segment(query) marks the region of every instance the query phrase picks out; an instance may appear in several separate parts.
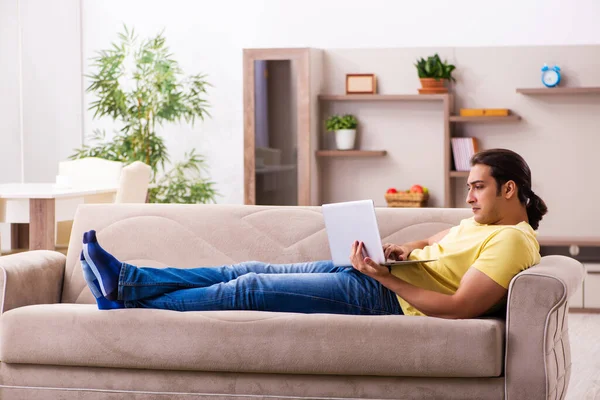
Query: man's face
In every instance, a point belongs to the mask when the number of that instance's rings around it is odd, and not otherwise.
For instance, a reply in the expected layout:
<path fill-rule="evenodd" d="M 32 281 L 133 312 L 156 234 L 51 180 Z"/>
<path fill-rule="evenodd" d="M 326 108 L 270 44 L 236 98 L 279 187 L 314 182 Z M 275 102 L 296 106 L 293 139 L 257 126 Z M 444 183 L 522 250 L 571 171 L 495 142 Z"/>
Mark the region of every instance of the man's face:
<path fill-rule="evenodd" d="M 504 198 L 497 195 L 497 185 L 495 180 L 491 175 L 491 169 L 488 165 L 478 164 L 471 168 L 469 176 L 467 181 L 468 193 L 466 201 L 471 207 L 474 215 L 474 220 L 481 224 L 494 224 L 501 219 L 502 212 L 502 208 L 504 204 Z"/>

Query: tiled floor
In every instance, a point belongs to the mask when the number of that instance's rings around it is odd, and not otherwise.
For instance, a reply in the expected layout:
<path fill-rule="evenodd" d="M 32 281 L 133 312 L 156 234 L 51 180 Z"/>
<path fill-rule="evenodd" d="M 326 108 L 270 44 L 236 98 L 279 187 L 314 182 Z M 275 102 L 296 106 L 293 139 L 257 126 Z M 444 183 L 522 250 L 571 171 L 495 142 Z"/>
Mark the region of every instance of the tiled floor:
<path fill-rule="evenodd" d="M 600 400 L 600 314 L 569 314 L 569 333 L 571 346 L 572 362 L 572 372 L 568 390 L 566 397 L 567 400 Z"/>

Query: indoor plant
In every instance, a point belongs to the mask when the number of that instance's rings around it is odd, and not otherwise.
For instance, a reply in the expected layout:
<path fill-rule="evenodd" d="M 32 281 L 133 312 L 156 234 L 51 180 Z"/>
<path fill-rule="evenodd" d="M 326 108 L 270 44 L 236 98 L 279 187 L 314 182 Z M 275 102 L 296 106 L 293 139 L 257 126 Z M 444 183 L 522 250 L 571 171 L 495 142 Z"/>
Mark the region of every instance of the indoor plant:
<path fill-rule="evenodd" d="M 443 63 L 437 53 L 425 59 L 421 58 L 415 63 L 422 86 L 418 93 L 424 94 L 443 93 L 449 92 L 445 84 L 447 81 L 451 80 L 455 82 L 455 80 L 452 76 L 452 71 L 456 68 L 453 64 L 448 64 L 445 60 Z"/>
<path fill-rule="evenodd" d="M 87 76 L 91 82 L 87 90 L 95 95 L 95 100 L 91 102 L 90 109 L 95 111 L 94 118 L 108 116 L 122 127 L 108 142 L 104 131 L 96 130 L 89 140 L 94 144 L 77 149 L 70 158 L 97 157 L 128 163 L 138 160 L 150 165 L 153 171 L 153 184 L 149 192 L 149 201 L 160 203 L 200 203 L 215 202 L 216 191 L 213 183 L 204 177 L 205 160 L 192 149 L 184 155 L 184 160 L 172 164 L 170 171 L 165 171 L 165 164 L 169 164 L 170 160 L 163 138 L 158 135 L 157 127 L 169 122 L 177 123 L 183 120 L 193 125 L 196 117 L 202 119 L 209 115 L 207 111 L 208 104 L 204 97 L 208 83 L 201 74 L 184 77 L 177 61 L 173 59 L 162 33 L 140 42 L 133 31 L 124 26 L 124 32 L 118 35 L 119 40 L 108 49 L 99 52 L 92 65 L 95 72 Z"/>
<path fill-rule="evenodd" d="M 331 115 L 326 121 L 326 130 L 335 132 L 335 137 L 336 145 L 338 150 L 349 150 L 354 148 L 356 136 L 356 130 L 358 123 L 356 118 L 350 114 L 343 115 Z"/>

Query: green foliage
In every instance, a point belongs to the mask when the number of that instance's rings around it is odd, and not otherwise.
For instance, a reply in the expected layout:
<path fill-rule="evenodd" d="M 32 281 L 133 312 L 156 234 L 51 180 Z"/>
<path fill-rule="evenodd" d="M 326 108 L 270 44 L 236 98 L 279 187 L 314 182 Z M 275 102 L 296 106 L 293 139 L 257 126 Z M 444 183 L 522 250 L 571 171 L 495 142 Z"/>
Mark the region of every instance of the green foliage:
<path fill-rule="evenodd" d="M 451 76 L 452 72 L 456 67 L 451 64 L 447 64 L 445 60 L 443 63 L 437 53 L 433 56 L 431 56 L 426 59 L 420 58 L 415 65 L 417 69 L 419 78 L 434 78 L 437 80 L 444 79 L 451 80 L 455 82 L 456 80 Z"/>
<path fill-rule="evenodd" d="M 204 159 L 192 151 L 190 154 L 185 154 L 186 161 L 176 163 L 173 169 L 161 178 L 158 182 L 157 187 L 150 189 L 150 196 L 157 203 L 207 203 L 214 200 L 214 198 L 217 194 L 213 187 L 214 183 L 202 179 L 201 173 L 204 168 Z M 191 175 L 194 179 L 190 180 Z"/>
<path fill-rule="evenodd" d="M 122 132 L 118 132 L 111 141 L 107 142 L 105 138 L 107 134 L 103 131 L 95 130 L 93 134 L 87 140 L 95 144 L 93 146 L 85 145 L 81 148 L 75 150 L 75 154 L 68 158 L 75 159 L 87 157 L 97 157 L 115 161 L 119 161 L 128 164 L 134 161 L 141 161 L 146 163 L 151 166 L 155 177 L 157 176 L 159 168 L 164 171 L 165 166 L 170 160 L 163 139 L 152 132 L 147 136 L 143 138 L 146 143 L 138 144 L 139 135 L 132 134 L 128 135 Z M 151 150 L 149 153 L 150 158 L 148 163 L 146 151 L 143 151 L 147 145 Z"/>
<path fill-rule="evenodd" d="M 330 116 L 326 121 L 326 127 L 327 131 L 334 131 L 344 129 L 356 129 L 358 122 L 354 116 L 349 114 L 342 115 L 344 116 L 336 115 Z"/>
<path fill-rule="evenodd" d="M 153 182 L 156 186 L 150 190 L 150 202 L 193 203 L 215 202 L 217 194 L 213 183 L 203 177 L 202 171 L 206 171 L 205 159 L 195 153 L 194 149 L 187 153 L 183 162 L 175 163 L 170 171 L 164 172 L 165 166 L 170 160 L 163 138 L 157 134 L 156 125 L 185 121 L 193 126 L 196 119 L 208 117 L 208 103 L 204 98 L 210 85 L 201 73 L 184 78 L 178 62 L 172 58 L 162 32 L 152 38 L 139 41 L 136 35 L 125 26 L 124 33 L 117 34 L 119 39 L 110 49 L 100 51 L 93 61 L 92 67 L 96 72 L 86 76 L 92 81 L 87 90 L 96 96 L 89 109 L 94 111 L 94 118 L 109 117 L 123 125 L 110 142 L 106 140 L 105 132 L 96 130 L 90 138 L 93 145 L 85 145 L 69 158 L 98 157 L 128 163 L 138 160 L 150 165 L 154 173 Z"/>

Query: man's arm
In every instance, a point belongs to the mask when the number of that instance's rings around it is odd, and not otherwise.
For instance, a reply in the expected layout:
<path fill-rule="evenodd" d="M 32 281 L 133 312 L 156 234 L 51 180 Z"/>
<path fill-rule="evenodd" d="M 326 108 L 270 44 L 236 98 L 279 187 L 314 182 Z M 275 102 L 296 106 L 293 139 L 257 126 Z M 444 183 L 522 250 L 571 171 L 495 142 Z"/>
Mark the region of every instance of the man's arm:
<path fill-rule="evenodd" d="M 474 268 L 470 268 L 463 277 L 457 292 L 452 295 L 444 294 L 420 288 L 410 284 L 390 274 L 375 278 L 382 284 L 400 296 L 418 310 L 429 316 L 454 319 L 472 318 L 482 315 L 503 299 L 509 291 L 497 283 L 482 272 Z"/>
<path fill-rule="evenodd" d="M 434 235 L 424 240 L 411 242 L 401 245 L 410 250 L 409 253 L 415 249 L 422 249 L 427 246 L 438 242 L 444 238 L 448 234 L 451 228 L 449 228 Z"/>
<path fill-rule="evenodd" d="M 482 315 L 503 299 L 507 294 L 508 290 L 478 269 L 472 266 L 463 276 L 456 293 L 450 295 L 420 288 L 408 283 L 393 275 L 388 268 L 380 265 L 368 257 L 364 257 L 363 243 L 356 241 L 352 247 L 350 258 L 353 267 L 363 273 L 375 279 L 401 297 L 417 309 L 429 316 L 454 319 L 472 318 Z"/>
<path fill-rule="evenodd" d="M 500 302 L 507 294 L 510 281 L 520 272 L 535 264 L 539 260 L 536 256 L 538 250 L 524 232 L 515 228 L 499 230 L 488 240 L 476 259 L 462 278 L 456 293 L 449 295 L 442 294 L 418 288 L 388 274 L 383 273 L 379 275 L 381 283 L 392 290 L 416 308 L 427 315 L 448 318 L 470 318 L 480 316 Z"/>
<path fill-rule="evenodd" d="M 396 260 L 406 260 L 410 254 L 414 249 L 422 249 L 427 246 L 438 242 L 441 240 L 449 233 L 450 229 L 447 229 L 436 234 L 428 238 L 423 240 L 410 242 L 400 245 L 398 245 L 387 243 L 383 245 L 384 254 L 387 259 L 392 258 Z"/>
<path fill-rule="evenodd" d="M 427 245 L 431 245 L 440 241 L 449 233 L 451 228 L 449 228 L 436 234 L 427 239 Z"/>

